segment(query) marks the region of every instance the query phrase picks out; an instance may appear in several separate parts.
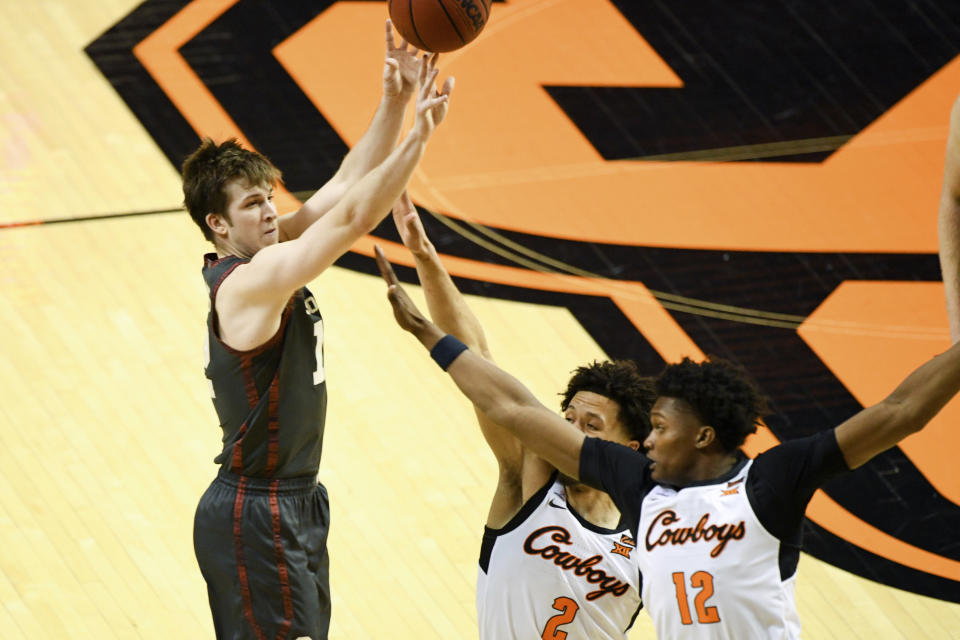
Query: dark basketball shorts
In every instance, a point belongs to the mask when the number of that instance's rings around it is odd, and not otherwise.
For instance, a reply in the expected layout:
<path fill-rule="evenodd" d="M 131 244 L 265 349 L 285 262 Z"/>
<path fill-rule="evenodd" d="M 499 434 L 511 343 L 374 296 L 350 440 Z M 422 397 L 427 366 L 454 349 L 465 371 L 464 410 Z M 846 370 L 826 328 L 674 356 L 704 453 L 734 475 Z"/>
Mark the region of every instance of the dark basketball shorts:
<path fill-rule="evenodd" d="M 194 521 L 194 547 L 200 569 L 206 582 L 217 640 L 255 640 L 308 637 L 314 640 L 326 640 L 330 620 L 329 561 L 326 546 L 330 517 L 327 490 L 312 477 L 274 480 L 239 476 L 221 470 L 199 502 Z"/>

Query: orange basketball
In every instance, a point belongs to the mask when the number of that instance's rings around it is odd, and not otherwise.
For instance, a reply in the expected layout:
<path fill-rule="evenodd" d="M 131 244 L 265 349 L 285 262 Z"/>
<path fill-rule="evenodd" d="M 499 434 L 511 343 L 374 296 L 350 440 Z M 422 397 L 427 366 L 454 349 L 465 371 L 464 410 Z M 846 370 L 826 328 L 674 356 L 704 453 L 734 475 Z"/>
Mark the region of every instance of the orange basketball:
<path fill-rule="evenodd" d="M 488 20 L 492 0 L 388 0 L 388 9 L 390 17 L 396 29 L 409 43 L 421 50 L 433 52 L 447 52 L 461 48 L 476 38 L 481 32 Z"/>

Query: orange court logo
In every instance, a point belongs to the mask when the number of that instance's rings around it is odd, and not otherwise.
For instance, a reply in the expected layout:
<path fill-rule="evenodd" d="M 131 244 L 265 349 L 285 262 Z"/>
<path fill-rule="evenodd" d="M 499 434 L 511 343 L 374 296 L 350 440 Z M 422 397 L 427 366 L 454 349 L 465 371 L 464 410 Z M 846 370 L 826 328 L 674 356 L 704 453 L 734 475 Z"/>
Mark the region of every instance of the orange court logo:
<path fill-rule="evenodd" d="M 409 188 L 431 236 L 444 235 L 445 263 L 467 292 L 567 307 L 609 356 L 635 359 L 649 373 L 684 356 L 720 355 L 744 365 L 769 397 L 775 413 L 745 447 L 751 455 L 787 440 L 830 428 L 886 395 L 911 369 L 949 345 L 936 243 L 936 216 L 949 111 L 960 87 L 960 43 L 929 32 L 936 20 L 905 20 L 892 4 L 858 16 L 859 6 L 841 3 L 828 15 L 768 3 L 747 15 L 728 3 L 690 2 L 687 11 L 667 15 L 660 5 L 629 0 L 510 0 L 494 2 L 484 33 L 467 47 L 441 57 L 441 74 L 458 78 L 450 116 L 434 139 Z M 201 136 L 234 137 L 267 155 L 284 172 L 286 188 L 277 191 L 278 209 L 290 210 L 334 173 L 343 155 L 360 138 L 378 99 L 385 1 L 273 3 L 269 20 L 254 0 L 146 0 L 87 47 L 87 53 L 177 168 Z M 924 430 L 813 497 L 804 550 L 843 569 L 925 595 L 960 602 L 960 559 L 951 532 L 960 530 L 960 494 L 950 454 L 960 445 L 955 402 Z M 870 25 L 898 24 L 898 36 L 855 48 L 844 24 L 869 31 Z M 373 237 L 367 237 L 337 264 L 371 273 Z M 410 267 L 408 255 L 385 224 L 374 233 L 390 260 Z M 937 11 L 960 24 L 960 2 L 935 0 Z M 877 73 L 878 60 L 911 60 Z M 932 513 L 943 526 L 926 527 Z"/>

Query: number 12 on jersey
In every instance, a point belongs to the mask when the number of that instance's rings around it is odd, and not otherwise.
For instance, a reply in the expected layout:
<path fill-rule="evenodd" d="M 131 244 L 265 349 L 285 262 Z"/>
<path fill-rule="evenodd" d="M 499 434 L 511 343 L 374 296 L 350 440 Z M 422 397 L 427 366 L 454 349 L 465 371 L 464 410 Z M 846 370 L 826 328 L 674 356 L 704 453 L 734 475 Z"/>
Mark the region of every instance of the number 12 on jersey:
<path fill-rule="evenodd" d="M 697 571 L 690 576 L 690 586 L 699 590 L 693 601 L 698 623 L 716 623 L 721 620 L 716 606 L 706 606 L 707 600 L 714 594 L 713 579 L 712 575 L 705 571 Z M 672 574 L 681 620 L 684 625 L 691 625 L 693 622 L 687 596 L 685 572 L 676 572 Z"/>

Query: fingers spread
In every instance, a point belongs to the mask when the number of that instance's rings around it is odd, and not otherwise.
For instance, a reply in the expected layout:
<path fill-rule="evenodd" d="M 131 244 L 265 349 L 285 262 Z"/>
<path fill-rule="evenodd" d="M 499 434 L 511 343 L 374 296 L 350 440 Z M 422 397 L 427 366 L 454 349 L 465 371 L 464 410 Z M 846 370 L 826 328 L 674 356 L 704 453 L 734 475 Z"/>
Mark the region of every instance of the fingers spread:
<path fill-rule="evenodd" d="M 446 95 L 441 95 L 421 102 L 421 107 L 427 109 L 432 108 L 438 105 L 446 102 L 448 98 Z"/>
<path fill-rule="evenodd" d="M 438 70 L 434 68 L 426 73 L 421 90 L 421 99 L 424 100 L 436 94 L 435 86 L 435 82 L 438 72 Z"/>
<path fill-rule="evenodd" d="M 386 46 L 388 51 L 389 51 L 395 48 L 395 42 L 393 32 L 393 25 L 391 20 L 387 18 L 385 25 Z"/>
<path fill-rule="evenodd" d="M 427 75 L 427 62 L 428 64 L 427 56 L 421 56 L 419 59 L 419 68 L 418 81 L 421 87 L 425 86 L 425 82 Z"/>

